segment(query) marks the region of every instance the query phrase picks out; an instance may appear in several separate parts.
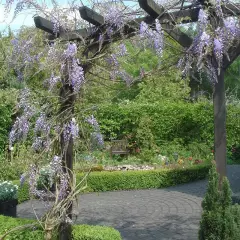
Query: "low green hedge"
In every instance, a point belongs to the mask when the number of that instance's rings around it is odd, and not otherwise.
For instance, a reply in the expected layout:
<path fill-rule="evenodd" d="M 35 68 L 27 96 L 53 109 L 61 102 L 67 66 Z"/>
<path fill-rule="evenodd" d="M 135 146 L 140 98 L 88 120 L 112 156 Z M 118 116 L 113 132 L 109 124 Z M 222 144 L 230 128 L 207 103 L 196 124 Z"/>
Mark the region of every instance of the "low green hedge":
<path fill-rule="evenodd" d="M 87 180 L 88 191 L 92 191 L 96 192 L 101 191 L 127 190 L 141 189 L 162 188 L 193 181 L 203 179 L 207 176 L 209 169 L 209 165 L 198 165 L 187 168 L 168 169 L 164 169 L 145 171 L 128 171 L 106 172 L 95 172 L 91 173 Z M 82 175 L 77 175 L 77 182 L 81 180 Z"/>
<path fill-rule="evenodd" d="M 193 181 L 203 179 L 207 176 L 210 166 L 208 165 L 196 165 L 194 166 L 185 168 L 167 169 L 163 169 L 147 171 L 126 171 L 104 172 L 93 172 L 88 176 L 87 181 L 87 187 L 86 191 L 89 192 L 110 191 L 119 190 L 147 189 L 154 188 L 162 188 Z M 28 185 L 26 183 L 19 189 L 18 198 L 18 202 L 20 203 L 29 199 Z M 77 174 L 77 183 L 82 179 L 83 175 L 84 174 Z M 15 185 L 18 181 L 14 181 Z"/>
<path fill-rule="evenodd" d="M 74 225 L 72 231 L 73 240 L 120 240 L 122 239 L 120 233 L 116 230 L 110 227 L 100 226 L 78 225 Z M 44 238 L 44 232 L 39 228 L 41 227 L 36 227 L 34 228 L 32 227 L 27 229 L 15 231 L 9 234 L 5 239 L 6 240 L 43 240 Z M 21 226 L 34 223 L 34 221 L 32 220 L 23 219 L 7 217 L 3 216 L 0 215 L 0 237 L 7 231 L 15 227 Z"/>

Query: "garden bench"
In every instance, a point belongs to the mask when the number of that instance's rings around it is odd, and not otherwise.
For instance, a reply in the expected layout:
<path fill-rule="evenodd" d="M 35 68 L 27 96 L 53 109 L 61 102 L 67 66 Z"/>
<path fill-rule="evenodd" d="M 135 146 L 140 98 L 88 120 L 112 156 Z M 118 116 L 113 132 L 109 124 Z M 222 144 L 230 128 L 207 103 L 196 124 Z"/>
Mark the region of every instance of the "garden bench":
<path fill-rule="evenodd" d="M 112 155 L 115 154 L 122 155 L 126 155 L 128 157 L 129 152 L 127 148 L 128 144 L 127 140 L 111 140 L 111 146 L 110 151 L 111 157 L 112 159 Z"/>

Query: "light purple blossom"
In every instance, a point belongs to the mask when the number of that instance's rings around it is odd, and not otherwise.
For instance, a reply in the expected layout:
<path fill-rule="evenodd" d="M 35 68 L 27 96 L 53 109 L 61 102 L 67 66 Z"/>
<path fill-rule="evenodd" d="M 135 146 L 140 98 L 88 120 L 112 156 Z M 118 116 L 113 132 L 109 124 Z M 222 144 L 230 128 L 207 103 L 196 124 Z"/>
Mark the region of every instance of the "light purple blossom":
<path fill-rule="evenodd" d="M 46 137 L 50 132 L 50 127 L 48 123 L 47 124 L 47 119 L 45 113 L 41 113 L 39 117 L 36 121 L 34 131 L 37 135 L 37 133 L 43 133 Z"/>
<path fill-rule="evenodd" d="M 102 134 L 99 132 L 95 132 L 91 133 L 91 141 L 92 149 L 97 148 L 102 148 L 104 146 L 104 142 Z"/>
<path fill-rule="evenodd" d="M 60 24 L 59 20 L 58 20 L 55 18 L 54 17 L 51 21 L 53 24 L 53 32 L 54 34 L 58 34 L 60 30 Z"/>
<path fill-rule="evenodd" d="M 58 82 L 60 82 L 61 78 L 58 76 L 56 76 L 52 73 L 50 78 L 49 78 L 47 82 L 48 82 L 49 87 L 49 91 L 50 91 L 55 87 Z"/>
<path fill-rule="evenodd" d="M 54 172 L 56 174 L 61 174 L 62 172 L 62 161 L 61 157 L 55 155 L 50 163 L 50 165 L 52 172 Z"/>
<path fill-rule="evenodd" d="M 74 59 L 73 59 L 71 68 L 70 73 L 70 77 L 71 83 L 75 93 L 78 93 L 85 80 L 84 76 L 84 72 L 82 67 L 78 65 L 78 61 Z"/>
<path fill-rule="evenodd" d="M 60 176 L 60 182 L 59 191 L 58 200 L 60 201 L 62 200 L 67 196 L 69 187 L 69 178 L 67 173 L 62 173 Z"/>
<path fill-rule="evenodd" d="M 29 188 L 30 194 L 35 195 L 37 191 L 36 192 L 37 182 L 37 169 L 35 165 L 31 165 L 30 167 L 29 178 Z"/>
<path fill-rule="evenodd" d="M 127 84 L 125 85 L 129 86 L 133 83 L 133 79 L 129 74 L 124 71 L 120 71 L 122 72 L 118 72 L 119 77 L 123 79 L 122 80 Z"/>
<path fill-rule="evenodd" d="M 124 14 L 124 11 L 123 11 L 119 8 L 116 6 L 110 6 L 105 10 L 107 10 L 104 17 L 107 24 L 117 28 L 118 29 L 123 27 L 126 21 L 132 19 L 129 16 L 129 15 Z"/>
<path fill-rule="evenodd" d="M 216 59 L 219 63 L 219 65 L 222 61 L 223 55 L 223 45 L 220 39 L 214 38 L 214 54 L 216 58 Z"/>
<path fill-rule="evenodd" d="M 200 33 L 204 31 L 205 31 L 206 27 L 208 23 L 208 16 L 206 12 L 202 9 L 199 10 L 198 21 L 198 25 L 199 31 Z"/>
<path fill-rule="evenodd" d="M 93 115 L 89 116 L 91 117 L 86 118 L 86 121 L 92 126 L 93 126 L 94 129 L 98 131 L 99 131 L 99 126 L 97 121 Z"/>
<path fill-rule="evenodd" d="M 21 174 L 20 179 L 20 185 L 21 187 L 24 183 L 26 179 L 25 180 L 26 176 L 25 174 Z"/>
<path fill-rule="evenodd" d="M 64 52 L 64 56 L 67 58 L 71 58 L 75 57 L 75 56 L 77 53 L 77 45 L 74 43 L 68 43 L 67 48 Z"/>
<path fill-rule="evenodd" d="M 119 45 L 119 50 L 118 55 L 121 57 L 125 56 L 127 54 L 127 50 L 125 44 L 124 45 L 123 43 Z"/>
<path fill-rule="evenodd" d="M 74 139 L 78 138 L 79 130 L 78 124 L 77 124 L 75 119 L 73 118 L 69 123 L 65 124 L 64 125 L 63 135 L 64 137 L 64 141 L 67 142 L 69 141 L 71 137 Z"/>
<path fill-rule="evenodd" d="M 14 142 L 18 141 L 27 137 L 29 130 L 30 125 L 29 122 L 28 118 L 24 115 L 22 116 L 17 118 L 10 132 L 9 137 L 9 148 L 11 148 Z"/>
<path fill-rule="evenodd" d="M 139 31 L 140 37 L 143 41 L 142 40 L 141 44 L 146 44 L 147 47 L 155 49 L 156 53 L 159 57 L 161 57 L 163 52 L 163 44 L 164 42 L 163 37 L 164 37 L 160 22 L 158 21 L 160 20 L 156 19 L 155 24 L 155 26 L 156 30 L 151 29 L 145 22 L 141 22 Z"/>
<path fill-rule="evenodd" d="M 42 149 L 44 145 L 44 143 L 41 137 L 36 137 L 32 145 L 32 148 L 36 151 L 38 151 Z"/>
<path fill-rule="evenodd" d="M 111 54 L 109 58 L 106 59 L 107 63 L 111 66 L 115 68 L 118 68 L 119 66 L 119 62 L 118 62 L 116 54 Z"/>

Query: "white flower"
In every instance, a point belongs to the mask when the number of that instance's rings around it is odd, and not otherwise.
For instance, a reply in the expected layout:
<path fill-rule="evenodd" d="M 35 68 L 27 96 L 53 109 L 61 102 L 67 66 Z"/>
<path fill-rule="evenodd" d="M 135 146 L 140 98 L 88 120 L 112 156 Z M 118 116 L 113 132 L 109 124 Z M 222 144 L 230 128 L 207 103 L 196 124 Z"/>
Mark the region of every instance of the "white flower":
<path fill-rule="evenodd" d="M 12 151 L 13 151 L 14 148 L 13 147 L 9 147 L 9 150 Z"/>
<path fill-rule="evenodd" d="M 13 192 L 15 190 L 11 189 L 10 191 Z"/>
<path fill-rule="evenodd" d="M 72 118 L 72 122 L 75 123 L 76 123 L 76 119 L 74 118 Z"/>

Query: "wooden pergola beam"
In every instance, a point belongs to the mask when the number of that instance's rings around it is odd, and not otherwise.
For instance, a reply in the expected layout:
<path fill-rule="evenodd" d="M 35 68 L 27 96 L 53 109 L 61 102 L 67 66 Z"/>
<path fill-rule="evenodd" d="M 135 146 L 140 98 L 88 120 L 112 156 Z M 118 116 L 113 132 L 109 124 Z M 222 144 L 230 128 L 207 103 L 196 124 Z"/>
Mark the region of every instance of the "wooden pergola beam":
<path fill-rule="evenodd" d="M 52 22 L 42 17 L 38 16 L 37 16 L 35 17 L 34 18 L 35 26 L 40 29 L 48 33 L 53 34 L 54 34 L 53 30 L 53 26 L 54 27 Z"/>
<path fill-rule="evenodd" d="M 96 26 L 100 26 L 104 24 L 104 17 L 93 10 L 85 6 L 81 7 L 80 6 L 79 10 L 81 18 Z"/>
<path fill-rule="evenodd" d="M 177 11 L 172 13 L 164 13 L 164 8 L 155 3 L 153 0 L 146 0 L 148 1 L 142 0 L 138 0 L 140 7 L 144 10 L 151 16 L 159 19 L 163 26 L 165 31 L 182 46 L 185 47 L 189 47 L 192 43 L 192 39 L 186 34 L 182 32 L 177 28 L 173 25 L 169 23 L 167 23 L 170 19 L 171 21 L 172 22 L 176 22 L 175 21 L 177 14 L 181 16 L 182 17 L 180 14 L 181 11 Z M 194 9 L 193 16 L 194 14 L 194 19 L 197 20 L 196 16 L 198 16 L 198 11 L 197 13 Z M 185 10 L 183 12 L 188 12 L 189 15 L 189 10 Z M 167 21 L 166 19 L 167 16 Z"/>

